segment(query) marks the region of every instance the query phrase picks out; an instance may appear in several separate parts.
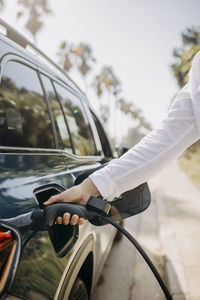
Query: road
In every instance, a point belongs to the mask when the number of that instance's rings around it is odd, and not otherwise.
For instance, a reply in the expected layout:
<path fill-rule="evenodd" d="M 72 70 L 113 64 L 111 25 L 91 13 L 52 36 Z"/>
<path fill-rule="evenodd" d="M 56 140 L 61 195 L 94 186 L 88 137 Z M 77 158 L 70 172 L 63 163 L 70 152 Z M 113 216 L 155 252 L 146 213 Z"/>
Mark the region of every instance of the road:
<path fill-rule="evenodd" d="M 177 162 L 172 164 L 157 177 L 150 181 L 150 186 L 152 194 L 152 203 L 149 209 L 143 213 L 125 220 L 125 228 L 140 242 L 156 265 L 169 288 L 174 300 L 200 300 L 200 273 L 199 269 L 200 263 L 200 226 L 199 222 L 200 212 L 200 191 L 194 187 L 194 186 L 180 168 Z M 125 237 L 121 241 L 114 245 L 110 253 L 94 293 L 92 300 L 110 300 L 114 299 L 127 300 L 165 299 L 161 290 L 148 267 L 144 261 Z"/>

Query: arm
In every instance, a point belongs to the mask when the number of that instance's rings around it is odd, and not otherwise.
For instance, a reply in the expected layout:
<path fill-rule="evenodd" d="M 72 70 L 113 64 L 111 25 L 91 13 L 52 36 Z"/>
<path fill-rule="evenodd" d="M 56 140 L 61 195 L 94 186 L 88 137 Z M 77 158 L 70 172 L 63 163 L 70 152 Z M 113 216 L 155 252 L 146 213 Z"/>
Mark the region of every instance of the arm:
<path fill-rule="evenodd" d="M 104 168 L 89 176 L 90 178 L 96 186 L 102 196 L 109 200 L 111 200 L 125 191 L 133 188 L 146 181 L 156 174 L 173 160 L 179 157 L 182 152 L 189 146 L 199 139 L 199 134 L 194 115 L 193 110 L 190 93 L 190 88 L 187 84 L 178 94 L 167 116 L 164 120 L 161 127 L 153 131 L 144 138 L 134 147 L 121 157 L 113 160 Z"/>
<path fill-rule="evenodd" d="M 96 196 L 100 194 L 106 199 L 111 200 L 125 191 L 133 188 L 141 184 L 156 174 L 167 165 L 172 160 L 178 158 L 185 149 L 199 139 L 200 135 L 199 131 L 200 125 L 200 51 L 194 58 L 191 70 L 189 83 L 179 92 L 171 107 L 167 116 L 163 121 L 162 126 L 149 134 L 123 156 L 118 159 L 114 159 L 104 168 L 94 173 L 82 183 L 56 196 L 50 198 L 46 203 L 47 205 L 55 202 L 66 201 L 77 202 L 86 204 L 90 196 Z M 79 219 L 78 216 L 73 216 L 71 220 L 69 214 L 65 214 L 63 218 L 58 218 L 58 223 L 68 224 L 69 222 L 73 225 L 77 224 L 83 224 L 84 220 Z"/>
<path fill-rule="evenodd" d="M 199 139 L 200 135 L 200 50 L 194 57 L 189 75 L 189 82 L 177 95 L 166 118 L 164 119 L 161 127 L 153 131 L 149 134 L 139 143 L 120 158 L 112 161 L 104 168 L 91 175 L 90 178 L 104 198 L 110 200 L 127 190 L 131 189 L 146 181 L 157 173 L 166 166 L 167 166 L 170 161 L 179 157 L 185 149 Z"/>

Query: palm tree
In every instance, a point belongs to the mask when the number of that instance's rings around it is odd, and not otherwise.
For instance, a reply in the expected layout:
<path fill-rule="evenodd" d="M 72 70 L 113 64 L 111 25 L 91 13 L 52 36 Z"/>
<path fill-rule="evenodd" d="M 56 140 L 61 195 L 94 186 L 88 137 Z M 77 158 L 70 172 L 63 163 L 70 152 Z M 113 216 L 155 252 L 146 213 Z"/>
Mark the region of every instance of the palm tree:
<path fill-rule="evenodd" d="M 124 98 L 120 98 L 119 100 L 118 98 L 118 104 L 120 108 L 120 109 L 125 115 L 130 114 L 132 110 L 132 106 L 133 104 L 129 102 L 127 102 Z"/>
<path fill-rule="evenodd" d="M 119 80 L 115 74 L 111 66 L 104 66 L 98 75 L 96 75 L 93 85 L 95 88 L 97 92 L 97 95 L 100 97 L 104 91 L 107 91 L 111 93 L 115 96 L 121 91 L 121 84 Z"/>
<path fill-rule="evenodd" d="M 79 71 L 83 77 L 85 85 L 85 89 L 87 93 L 87 88 L 86 77 L 91 69 L 92 68 L 92 64 L 96 62 L 96 59 L 94 58 L 92 48 L 87 44 L 81 43 L 72 49 L 72 53 L 74 54 L 76 62 L 77 67 Z"/>
<path fill-rule="evenodd" d="M 104 122 L 105 123 L 107 123 L 108 120 L 110 115 L 110 110 L 108 105 L 102 105 L 100 108 L 100 112 L 102 119 Z"/>
<path fill-rule="evenodd" d="M 76 67 L 83 77 L 85 85 L 85 88 L 87 92 L 87 89 L 86 76 L 87 76 L 92 67 L 92 63 L 96 62 L 96 60 L 93 56 L 92 49 L 88 44 L 81 43 L 77 45 L 70 44 L 64 41 L 60 44 L 59 49 L 57 56 L 59 56 L 59 62 L 63 67 L 65 70 L 69 71 L 72 67 Z"/>
<path fill-rule="evenodd" d="M 107 91 L 109 95 L 113 95 L 115 100 L 114 107 L 114 111 L 116 107 L 115 103 L 117 102 L 117 96 L 121 90 L 121 84 L 119 80 L 115 74 L 111 66 L 103 66 L 99 74 L 96 75 L 93 81 L 92 85 L 94 88 L 96 93 L 99 98 L 100 104 L 100 110 L 101 112 L 102 102 L 102 98 L 101 98 Z M 109 102 L 107 105 L 111 105 L 110 104 L 110 100 L 106 102 Z"/>
<path fill-rule="evenodd" d="M 48 15 L 52 14 L 52 10 L 49 8 L 48 4 L 48 0 L 18 0 L 18 4 L 23 8 L 17 14 L 17 19 L 23 17 L 26 19 L 25 28 L 32 34 L 35 44 L 37 44 L 36 36 L 39 31 L 40 31 L 44 24 L 42 20 L 43 15 Z M 27 12 L 28 14 L 28 20 L 27 17 Z"/>
<path fill-rule="evenodd" d="M 149 122 L 147 122 L 142 114 L 141 110 L 134 105 L 133 102 L 129 102 L 123 98 L 120 98 L 118 101 L 118 105 L 120 106 L 120 110 L 126 115 L 128 115 L 133 119 L 139 122 L 138 123 L 139 128 L 143 127 L 144 128 L 148 130 L 151 130 L 152 128 Z"/>
<path fill-rule="evenodd" d="M 78 59 L 77 65 L 80 72 L 83 76 L 86 76 L 89 71 L 90 71 L 91 67 L 91 63 L 97 62 L 96 61 L 96 60 L 93 56 L 92 49 L 88 44 L 80 43 L 80 44 L 76 46 L 73 50 L 73 52 Z"/>
<path fill-rule="evenodd" d="M 61 64 L 63 68 L 67 71 L 68 71 L 73 67 L 72 56 L 71 58 L 72 50 L 72 45 L 64 41 L 60 43 L 59 49 L 56 55 L 59 57 L 59 64 Z"/>

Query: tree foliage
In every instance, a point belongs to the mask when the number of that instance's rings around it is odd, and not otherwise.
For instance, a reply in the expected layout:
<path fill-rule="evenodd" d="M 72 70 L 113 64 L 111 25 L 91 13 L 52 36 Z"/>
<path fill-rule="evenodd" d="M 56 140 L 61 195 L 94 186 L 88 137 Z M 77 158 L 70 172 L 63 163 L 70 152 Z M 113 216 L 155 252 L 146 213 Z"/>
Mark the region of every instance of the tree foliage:
<path fill-rule="evenodd" d="M 128 117 L 138 121 L 137 127 L 134 131 L 138 131 L 142 126 L 148 130 L 151 130 L 151 126 L 145 119 L 141 112 L 132 102 L 128 101 L 121 95 L 122 87 L 119 77 L 115 73 L 111 66 L 103 66 L 98 74 L 94 75 L 91 85 L 95 91 L 100 101 L 100 112 L 104 123 L 108 121 L 110 114 L 111 106 L 114 107 L 114 112 L 117 108 Z M 93 54 L 92 48 L 86 43 L 71 44 L 65 41 L 63 41 L 59 46 L 57 54 L 59 58 L 59 63 L 67 72 L 75 68 L 83 77 L 87 89 L 86 78 L 93 69 L 96 60 Z M 18 0 L 18 4 L 20 8 L 17 14 L 17 19 L 23 18 L 25 21 L 25 27 L 32 35 L 36 44 L 36 37 L 38 33 L 44 25 L 44 17 L 53 13 L 49 6 L 48 0 Z M 189 37 L 187 38 L 190 34 L 190 40 L 199 40 L 199 35 L 189 31 L 188 35 L 184 36 L 185 43 L 189 43 Z M 6 3 L 5 0 L 0 0 L 0 9 L 3 9 Z M 108 96 L 106 102 L 102 103 L 102 98 L 107 94 Z M 175 55 L 178 60 L 182 54 L 177 51 Z"/>
<path fill-rule="evenodd" d="M 25 27 L 32 35 L 36 44 L 36 36 L 39 31 L 40 31 L 44 24 L 43 20 L 44 15 L 49 15 L 53 13 L 51 9 L 49 8 L 48 4 L 48 0 L 18 0 L 18 5 L 22 8 L 18 11 L 17 15 L 17 19 L 24 17 L 26 21 L 25 26 Z M 28 14 L 28 19 L 27 17 Z"/>
<path fill-rule="evenodd" d="M 108 120 L 110 115 L 110 109 L 108 105 L 106 104 L 107 105 L 102 104 L 100 107 L 100 113 L 102 118 L 105 124 L 106 123 L 107 123 Z"/>
<path fill-rule="evenodd" d="M 4 0 L 0 0 L 0 10 L 4 10 L 3 9 L 5 5 L 5 1 Z"/>
<path fill-rule="evenodd" d="M 152 130 L 151 124 L 147 121 L 146 120 L 143 115 L 141 110 L 135 106 L 133 102 L 128 101 L 123 98 L 121 98 L 118 100 L 118 104 L 119 106 L 121 111 L 126 115 L 128 115 L 133 119 L 137 121 L 138 121 L 138 126 L 134 129 L 137 131 L 136 129 L 138 129 L 142 127 L 149 131 Z"/>
<path fill-rule="evenodd" d="M 111 97 L 107 98 L 107 102 L 109 102 L 105 105 L 104 106 L 100 98 L 102 98 L 104 94 L 108 93 L 109 96 L 113 96 L 114 100 L 114 110 L 116 110 L 117 97 L 121 90 L 121 83 L 111 66 L 103 66 L 100 71 L 94 78 L 92 83 L 92 87 L 93 87 L 99 99 L 100 103 L 100 112 L 101 116 L 105 123 L 109 120 L 110 110 L 109 106 L 111 106 Z"/>
<path fill-rule="evenodd" d="M 192 26 L 191 28 L 187 28 L 181 35 L 183 44 L 181 48 L 177 49 L 176 47 L 173 52 L 173 56 L 175 59 L 175 63 L 171 64 L 172 70 L 177 81 L 178 87 L 182 87 L 188 82 L 188 78 L 189 72 L 194 55 L 200 50 L 200 27 L 196 27 Z"/>
<path fill-rule="evenodd" d="M 115 96 L 121 91 L 121 84 L 119 80 L 114 72 L 113 68 L 110 66 L 104 66 L 99 73 L 99 74 L 96 75 L 92 84 L 92 85 L 95 89 L 98 96 L 99 97 L 100 97 L 105 93 L 103 92 L 107 91 L 111 93 Z"/>
<path fill-rule="evenodd" d="M 181 35 L 183 46 L 179 49 L 174 49 L 173 54 L 174 59 L 175 58 L 176 62 L 171 66 L 178 85 L 179 87 L 183 87 L 188 81 L 189 77 L 189 72 L 193 58 L 195 55 L 200 49 L 200 27 L 196 27 L 192 26 L 192 27 L 186 29 Z M 196 143 L 195 143 L 186 150 L 185 154 L 188 159 L 191 155 L 191 154 L 197 151 L 199 151 L 200 147 L 200 144 L 198 140 Z"/>
<path fill-rule="evenodd" d="M 71 68 L 76 67 L 82 75 L 84 77 L 88 74 L 92 67 L 92 64 L 97 61 L 96 60 L 93 55 L 93 53 L 92 49 L 89 45 L 84 43 L 80 43 L 76 45 L 70 44 L 65 41 L 63 41 L 60 45 L 58 50 L 57 55 L 59 58 L 59 62 L 63 67 L 68 72 Z"/>

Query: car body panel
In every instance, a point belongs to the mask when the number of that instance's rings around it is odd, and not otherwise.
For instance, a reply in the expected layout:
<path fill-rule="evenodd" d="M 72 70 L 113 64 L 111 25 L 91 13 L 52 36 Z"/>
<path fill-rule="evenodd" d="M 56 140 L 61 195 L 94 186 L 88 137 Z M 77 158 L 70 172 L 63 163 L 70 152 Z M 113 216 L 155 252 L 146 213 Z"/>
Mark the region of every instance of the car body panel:
<path fill-rule="evenodd" d="M 74 281 L 81 268 L 88 256 L 92 253 L 92 259 L 91 272 L 92 276 L 91 291 L 93 290 L 115 235 L 116 229 L 109 225 L 102 227 L 96 227 L 86 221 L 84 225 L 79 228 L 79 237 L 75 245 L 66 256 L 60 259 L 56 257 L 53 247 L 46 230 L 35 232 L 28 226 L 16 228 L 22 239 L 22 249 L 21 256 L 14 280 L 6 294 L 22 299 L 61 299 L 62 295 L 68 296 Z M 38 204 L 33 194 L 33 190 L 39 186 L 53 182 L 62 186 L 66 189 L 73 186 L 74 182 L 78 175 L 90 169 L 94 169 L 112 158 L 104 157 L 99 136 L 93 119 L 91 115 L 87 97 L 74 86 L 66 79 L 66 88 L 77 95 L 81 102 L 90 124 L 97 150 L 97 156 L 86 156 L 82 157 L 71 154 L 61 149 L 52 149 L 24 148 L 0 146 L 0 218 L 6 219 L 15 217 L 39 208 Z M 0 34 L 0 76 L 2 76 L 3 69 L 7 62 L 11 60 L 18 61 L 44 73 L 50 78 L 63 84 L 63 80 L 34 56 L 30 54 L 20 46 Z"/>
<path fill-rule="evenodd" d="M 44 151 L 40 153 L 33 150 L 20 153 L 13 149 L 6 150 L 4 146 L 0 155 L 0 166 L 1 171 L 0 180 L 0 199 L 1 203 L 0 218 L 12 218 L 38 208 L 38 205 L 35 200 L 32 191 L 37 187 L 49 183 L 54 182 L 66 188 L 73 186 L 74 181 L 77 176 L 85 170 L 95 168 L 101 164 L 95 160 L 76 159 L 66 154 L 64 155 L 55 151 Z M 27 299 L 35 299 L 40 295 L 41 299 L 52 299 L 56 293 L 57 287 L 62 279 L 63 273 L 66 268 L 70 256 L 75 257 L 78 250 L 83 242 L 83 240 L 87 238 L 88 232 L 91 232 L 96 245 L 89 251 L 93 251 L 95 257 L 93 274 L 95 279 L 98 270 L 101 264 L 102 258 L 106 254 L 108 246 L 115 235 L 115 229 L 110 226 L 93 228 L 95 227 L 87 222 L 80 229 L 80 239 L 70 253 L 61 259 L 57 258 L 46 231 L 36 233 L 26 245 L 23 251 L 15 279 L 9 292 L 13 295 Z M 27 228 L 22 228 L 20 230 L 23 246 L 33 232 Z M 75 274 L 78 271 L 74 270 Z"/>

